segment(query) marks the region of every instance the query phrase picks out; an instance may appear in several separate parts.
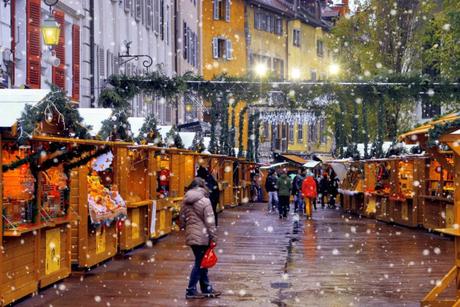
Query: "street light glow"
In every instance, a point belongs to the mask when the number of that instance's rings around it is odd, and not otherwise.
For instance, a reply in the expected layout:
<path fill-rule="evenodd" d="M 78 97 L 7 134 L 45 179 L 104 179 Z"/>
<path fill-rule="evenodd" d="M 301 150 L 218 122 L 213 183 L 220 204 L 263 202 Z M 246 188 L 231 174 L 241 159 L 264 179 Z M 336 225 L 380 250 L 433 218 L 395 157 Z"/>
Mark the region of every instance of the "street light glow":
<path fill-rule="evenodd" d="M 258 63 L 257 65 L 256 63 L 255 70 L 256 74 L 260 77 L 261 77 L 265 76 L 267 72 L 267 68 L 266 64 L 262 63 Z"/>
<path fill-rule="evenodd" d="M 331 75 L 338 75 L 340 71 L 340 66 L 336 63 L 334 63 L 329 66 L 329 71 Z"/>
<path fill-rule="evenodd" d="M 301 76 L 301 72 L 300 69 L 296 68 L 293 68 L 291 74 L 292 79 L 297 80 L 299 80 Z"/>

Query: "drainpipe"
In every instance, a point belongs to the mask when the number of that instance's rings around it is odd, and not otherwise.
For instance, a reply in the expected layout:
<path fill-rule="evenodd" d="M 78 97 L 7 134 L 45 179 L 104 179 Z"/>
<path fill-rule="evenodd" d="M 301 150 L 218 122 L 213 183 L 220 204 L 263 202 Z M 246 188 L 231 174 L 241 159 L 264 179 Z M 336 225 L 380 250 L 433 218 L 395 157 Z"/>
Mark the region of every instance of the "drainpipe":
<path fill-rule="evenodd" d="M 95 66 L 94 68 L 95 60 L 95 55 L 94 48 L 95 44 L 94 33 L 94 0 L 89 0 L 89 7 L 90 23 L 89 27 L 90 37 L 90 98 L 91 96 L 90 105 L 91 109 L 96 107 L 95 100 Z"/>

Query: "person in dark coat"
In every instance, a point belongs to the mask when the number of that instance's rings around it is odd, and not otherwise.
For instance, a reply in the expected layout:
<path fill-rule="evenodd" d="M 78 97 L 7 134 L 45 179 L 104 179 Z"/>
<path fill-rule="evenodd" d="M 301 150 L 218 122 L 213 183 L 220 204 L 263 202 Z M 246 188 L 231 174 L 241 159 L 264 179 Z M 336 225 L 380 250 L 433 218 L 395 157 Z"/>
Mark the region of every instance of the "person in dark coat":
<path fill-rule="evenodd" d="M 297 174 L 294 179 L 292 183 L 292 187 L 291 194 L 293 195 L 294 199 L 294 212 L 297 213 L 303 214 L 303 200 L 302 196 L 301 191 L 302 184 L 304 180 L 305 179 L 303 174 L 304 170 L 303 169 L 299 169 Z"/>
<path fill-rule="evenodd" d="M 330 189 L 329 188 L 329 183 L 328 174 L 326 173 L 325 172 L 319 182 L 319 196 L 321 204 L 321 207 L 324 208 L 325 206 L 325 197 L 330 194 L 329 193 Z"/>
<path fill-rule="evenodd" d="M 332 173 L 329 182 L 329 205 L 331 208 L 335 208 L 335 203 L 338 192 L 339 181 L 335 174 L 336 173 Z"/>
<path fill-rule="evenodd" d="M 265 188 L 267 192 L 268 196 L 268 213 L 275 212 L 278 206 L 279 199 L 278 198 L 277 189 L 278 191 L 277 182 L 278 179 L 275 170 L 271 169 L 270 168 L 269 174 L 266 180 L 265 184 Z"/>
<path fill-rule="evenodd" d="M 204 179 L 206 183 L 206 185 L 210 192 L 209 198 L 211 202 L 212 207 L 215 217 L 215 222 L 216 226 L 218 225 L 217 206 L 219 202 L 220 197 L 220 193 L 218 183 L 216 180 L 209 171 L 205 168 L 201 166 L 200 166 L 197 172 L 197 177 Z"/>

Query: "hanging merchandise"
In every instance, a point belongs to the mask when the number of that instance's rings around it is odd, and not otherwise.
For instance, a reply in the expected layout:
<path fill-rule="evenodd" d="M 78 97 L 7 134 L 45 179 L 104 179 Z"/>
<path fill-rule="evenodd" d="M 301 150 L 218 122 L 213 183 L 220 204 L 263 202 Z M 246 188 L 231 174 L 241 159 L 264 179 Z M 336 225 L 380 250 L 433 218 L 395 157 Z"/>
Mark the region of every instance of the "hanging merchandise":
<path fill-rule="evenodd" d="M 90 217 L 93 224 L 99 224 L 104 222 L 109 225 L 113 220 L 126 217 L 127 213 L 126 203 L 119 193 L 117 185 L 113 184 L 109 184 L 112 182 L 110 169 L 113 158 L 113 154 L 110 152 L 100 156 L 93 161 L 91 174 L 87 176 L 88 188 L 88 200 Z"/>

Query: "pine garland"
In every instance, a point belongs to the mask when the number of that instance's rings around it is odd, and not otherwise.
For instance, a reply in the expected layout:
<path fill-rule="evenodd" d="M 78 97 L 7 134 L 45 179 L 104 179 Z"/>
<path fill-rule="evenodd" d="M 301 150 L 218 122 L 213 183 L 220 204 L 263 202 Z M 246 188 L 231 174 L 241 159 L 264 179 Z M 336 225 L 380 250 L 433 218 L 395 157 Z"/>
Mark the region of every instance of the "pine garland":
<path fill-rule="evenodd" d="M 250 161 L 254 161 L 254 122 L 255 116 L 256 115 L 252 114 L 249 116 L 248 125 L 248 136 L 247 145 L 246 160 Z"/>
<path fill-rule="evenodd" d="M 260 113 L 258 112 L 256 112 L 254 117 L 255 127 L 254 131 L 255 129 L 254 136 L 255 134 L 254 147 L 254 160 L 255 162 L 259 162 L 259 155 L 260 135 L 260 123 L 261 125 Z"/>
<path fill-rule="evenodd" d="M 196 132 L 194 139 L 193 139 L 191 147 L 189 149 L 193 151 L 199 152 L 199 153 L 203 152 L 206 148 L 204 143 L 204 139 L 202 133 L 200 132 Z"/>
<path fill-rule="evenodd" d="M 39 123 L 44 122 L 53 122 L 57 121 L 64 129 L 57 134 L 64 136 L 70 135 L 76 138 L 85 139 L 90 137 L 88 131 L 90 127 L 87 127 L 82 124 L 83 120 L 69 99 L 61 89 L 53 85 L 51 88 L 51 92 L 40 102 L 33 106 L 27 104 L 18 121 L 18 131 L 19 135 L 17 139 L 18 144 L 22 145 L 26 144 L 31 137 L 35 134 Z"/>
<path fill-rule="evenodd" d="M 235 121 L 236 117 L 235 112 L 235 106 L 232 106 L 232 107 L 231 126 L 229 138 L 230 154 L 230 156 L 234 157 L 236 156 L 235 151 L 235 138 L 236 134 L 235 127 Z"/>
<path fill-rule="evenodd" d="M 244 119 L 248 109 L 248 106 L 246 106 L 242 108 L 239 114 L 239 124 L 238 143 L 238 158 L 243 158 L 244 156 L 243 152 L 244 150 L 243 144 L 244 124 Z"/>
<path fill-rule="evenodd" d="M 169 147 L 173 147 L 181 149 L 185 148 L 182 140 L 178 132 L 177 131 L 175 126 L 172 126 L 170 130 L 167 134 L 166 137 L 166 145 Z"/>
<path fill-rule="evenodd" d="M 123 108 L 118 108 L 113 110 L 112 116 L 110 118 L 103 121 L 101 129 L 97 135 L 99 139 L 106 140 L 115 140 L 132 141 L 132 136 L 131 127 L 128 118 L 127 110 Z"/>
<path fill-rule="evenodd" d="M 140 130 L 139 134 L 136 138 L 135 141 L 139 143 L 140 144 L 149 144 L 158 145 L 162 143 L 161 136 L 160 132 L 158 128 L 156 118 L 152 115 L 148 115 L 145 119 L 145 120 Z"/>
<path fill-rule="evenodd" d="M 460 119 L 456 119 L 456 120 L 449 122 L 439 123 L 434 125 L 428 132 L 428 146 L 431 148 L 439 146 L 439 138 L 443 135 L 450 133 L 458 129 L 460 129 Z"/>

